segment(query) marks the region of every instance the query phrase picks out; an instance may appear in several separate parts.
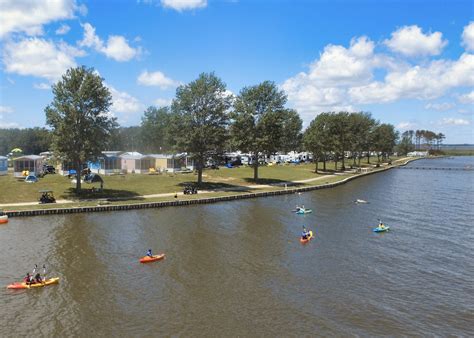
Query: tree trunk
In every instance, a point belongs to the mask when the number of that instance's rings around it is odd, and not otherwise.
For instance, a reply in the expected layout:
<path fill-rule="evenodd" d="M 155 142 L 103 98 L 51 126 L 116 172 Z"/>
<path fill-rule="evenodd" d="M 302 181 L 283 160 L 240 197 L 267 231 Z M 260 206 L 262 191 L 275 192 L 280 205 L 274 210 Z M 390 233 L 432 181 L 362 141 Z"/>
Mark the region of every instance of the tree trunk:
<path fill-rule="evenodd" d="M 76 170 L 76 193 L 80 193 L 81 189 L 81 174 L 82 168 L 81 163 L 80 161 L 76 161 L 76 166 L 75 164 Z"/>
<path fill-rule="evenodd" d="M 203 161 L 202 157 L 199 157 L 197 160 L 198 179 L 198 180 L 197 184 L 199 188 L 202 184 L 202 179 L 203 165 Z"/>
<path fill-rule="evenodd" d="M 323 157 L 323 170 L 326 171 L 326 153 Z"/>
<path fill-rule="evenodd" d="M 258 151 L 254 153 L 254 180 L 256 184 L 258 180 L 258 168 L 259 164 L 258 155 Z"/>
<path fill-rule="evenodd" d="M 315 173 L 318 173 L 318 166 L 319 158 L 316 158 Z"/>

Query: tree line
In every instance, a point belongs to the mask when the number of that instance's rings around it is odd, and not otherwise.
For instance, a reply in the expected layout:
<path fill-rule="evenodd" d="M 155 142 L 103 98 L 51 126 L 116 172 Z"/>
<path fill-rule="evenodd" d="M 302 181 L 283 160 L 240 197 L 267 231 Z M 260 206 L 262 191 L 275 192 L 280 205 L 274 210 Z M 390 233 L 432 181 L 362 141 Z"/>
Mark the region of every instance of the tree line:
<path fill-rule="evenodd" d="M 201 73 L 196 80 L 177 88 L 175 97 L 169 107 L 148 107 L 144 113 L 140 126 L 120 127 L 109 111 L 112 101 L 111 95 L 102 78 L 91 69 L 84 67 L 70 68 L 53 87 L 53 100 L 45 109 L 47 124 L 50 130 L 34 128 L 35 132 L 44 134 L 46 143 L 33 141 L 40 149 L 25 148 L 33 153 L 52 149 L 58 157 L 75 163 L 79 175 L 82 163 L 97 159 L 103 150 L 134 150 L 152 153 L 189 152 L 193 157 L 198 175 L 198 184 L 202 183 L 202 172 L 207 159 L 217 157 L 225 152 L 238 150 L 250 154 L 254 168 L 254 180 L 258 181 L 258 170 L 261 156 L 284 152 L 306 150 L 313 153 L 316 163 L 323 162 L 324 170 L 327 161 L 332 160 L 341 164 L 341 169 L 345 169 L 346 157 L 350 154 L 354 165 L 360 164 L 361 157 L 375 151 L 379 159 L 389 156 L 397 143 L 398 135 L 393 125 L 382 123 L 373 119 L 369 113 L 330 112 L 319 114 L 303 133 L 301 119 L 296 111 L 287 107 L 287 95 L 271 81 L 265 81 L 257 85 L 245 87 L 236 95 L 229 94 L 225 83 L 213 73 Z M 13 147 L 13 138 L 7 147 Z M 76 187 L 80 190 L 80 178 Z"/>
<path fill-rule="evenodd" d="M 363 156 L 367 156 L 367 159 L 370 164 L 370 154 L 375 152 L 380 163 L 380 158 L 385 159 L 392 153 L 398 138 L 398 134 L 393 125 L 389 124 L 381 123 L 372 118 L 370 113 L 362 112 L 355 113 L 341 112 L 337 113 L 323 113 L 318 115 L 310 124 L 306 130 L 303 137 L 305 150 L 306 149 L 312 152 L 316 165 L 316 173 L 318 170 L 318 162 L 323 162 L 323 170 L 326 170 L 326 163 L 329 159 L 334 161 L 336 171 L 339 160 L 341 163 L 341 170 L 345 170 L 345 158 L 350 156 L 353 160 L 353 165 L 360 165 L 360 161 Z"/>
<path fill-rule="evenodd" d="M 408 130 L 402 133 L 400 142 L 398 145 L 398 151 L 405 154 L 412 151 L 417 150 L 435 150 L 440 151 L 442 143 L 446 136 L 442 133 L 436 133 L 432 131 L 428 130 Z"/>
<path fill-rule="evenodd" d="M 51 145 L 51 132 L 45 128 L 40 128 L 37 127 L 33 128 L 28 128 L 22 129 L 16 128 L 4 129 L 0 129 L 0 155 L 5 155 L 11 152 L 15 148 L 20 148 L 24 154 L 37 154 L 49 150 Z"/>

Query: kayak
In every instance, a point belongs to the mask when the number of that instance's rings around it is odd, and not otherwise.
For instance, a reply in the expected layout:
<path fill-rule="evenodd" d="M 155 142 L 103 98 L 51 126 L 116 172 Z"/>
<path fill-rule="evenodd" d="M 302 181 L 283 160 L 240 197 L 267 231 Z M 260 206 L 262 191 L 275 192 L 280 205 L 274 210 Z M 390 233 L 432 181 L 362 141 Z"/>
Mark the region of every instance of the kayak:
<path fill-rule="evenodd" d="M 8 215 L 4 215 L 0 216 L 0 224 L 3 224 L 8 222 Z"/>
<path fill-rule="evenodd" d="M 139 261 L 142 263 L 148 263 L 161 260 L 165 258 L 165 254 L 163 253 L 158 255 L 153 255 L 152 257 L 148 256 L 141 257 Z"/>
<path fill-rule="evenodd" d="M 306 244 L 307 243 L 312 239 L 314 238 L 313 233 L 312 231 L 309 231 L 309 235 L 310 234 L 308 238 L 304 239 L 301 237 L 300 236 L 300 241 L 302 244 Z"/>
<path fill-rule="evenodd" d="M 312 213 L 312 210 L 310 209 L 303 209 L 305 210 L 299 209 L 300 210 L 296 211 L 296 214 L 303 214 Z"/>
<path fill-rule="evenodd" d="M 36 283 L 28 285 L 24 282 L 16 282 L 11 284 L 7 286 L 7 289 L 28 289 L 33 288 L 42 287 L 54 284 L 58 284 L 59 282 L 59 277 L 56 277 L 48 279 L 42 283 Z"/>
<path fill-rule="evenodd" d="M 386 227 L 381 228 L 383 227 L 377 227 L 372 230 L 375 232 L 384 232 L 389 230 L 391 228 L 388 226 L 384 226 Z"/>

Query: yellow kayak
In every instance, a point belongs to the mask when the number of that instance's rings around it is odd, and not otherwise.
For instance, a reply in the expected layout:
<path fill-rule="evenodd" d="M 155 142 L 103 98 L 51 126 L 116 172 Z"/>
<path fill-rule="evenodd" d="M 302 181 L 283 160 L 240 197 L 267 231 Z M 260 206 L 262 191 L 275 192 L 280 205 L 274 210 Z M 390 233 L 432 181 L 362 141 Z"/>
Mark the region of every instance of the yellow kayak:
<path fill-rule="evenodd" d="M 58 284 L 59 282 L 59 277 L 56 277 L 48 279 L 42 283 L 34 283 L 29 285 L 24 282 L 16 282 L 7 286 L 8 289 L 28 289 L 33 288 L 42 287 L 54 284 Z"/>

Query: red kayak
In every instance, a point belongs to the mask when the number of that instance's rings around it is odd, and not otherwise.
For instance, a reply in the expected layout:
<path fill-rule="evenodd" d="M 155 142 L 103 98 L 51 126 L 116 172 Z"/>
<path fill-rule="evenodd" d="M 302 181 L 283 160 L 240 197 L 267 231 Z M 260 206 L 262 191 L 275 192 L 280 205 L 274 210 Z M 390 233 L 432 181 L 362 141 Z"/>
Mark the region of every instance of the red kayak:
<path fill-rule="evenodd" d="M 148 263 L 161 260 L 165 258 L 165 254 L 163 252 L 162 254 L 154 255 L 150 257 L 151 256 L 145 256 L 139 259 L 140 263 Z"/>

